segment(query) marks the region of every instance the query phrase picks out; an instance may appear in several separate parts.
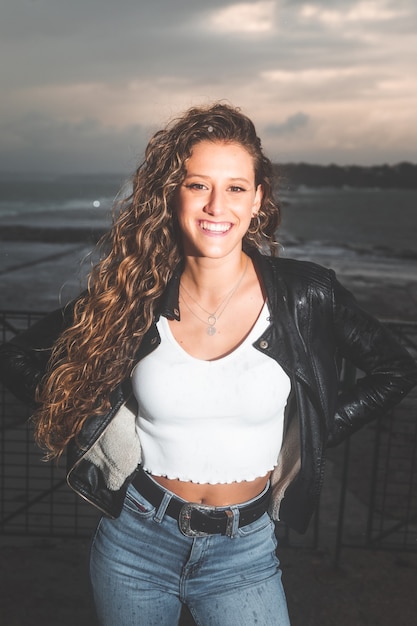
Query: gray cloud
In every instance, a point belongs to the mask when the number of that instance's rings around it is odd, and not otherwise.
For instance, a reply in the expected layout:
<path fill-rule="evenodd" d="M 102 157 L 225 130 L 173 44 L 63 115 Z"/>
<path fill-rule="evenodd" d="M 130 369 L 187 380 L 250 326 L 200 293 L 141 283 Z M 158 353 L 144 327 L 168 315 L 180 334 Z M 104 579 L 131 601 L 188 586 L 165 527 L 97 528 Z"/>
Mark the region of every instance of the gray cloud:
<path fill-rule="evenodd" d="M 14 145 L 10 142 L 6 150 L 0 145 L 0 162 L 2 171 L 26 171 L 30 172 L 43 171 L 57 172 L 64 171 L 70 173 L 80 171 L 80 163 L 90 172 L 118 172 L 133 171 L 136 164 L 142 157 L 139 147 L 144 145 L 148 135 L 139 124 L 120 130 L 104 126 L 94 119 L 85 119 L 77 123 L 54 120 L 40 113 L 32 113 L 22 117 L 17 117 L 7 131 L 11 136 L 18 137 L 19 141 Z M 5 134 L 5 130 L 0 124 L 0 134 Z"/>
<path fill-rule="evenodd" d="M 182 0 L 141 0 L 72 0 L 66 3 L 53 0 L 15 0 L 3 6 L 0 24 L 0 77 L 2 88 L 0 107 L 0 169 L 38 164 L 43 169 L 76 166 L 111 169 L 142 150 L 151 129 L 179 110 L 197 102 L 223 98 L 242 106 L 267 134 L 266 141 L 272 153 L 283 150 L 303 160 L 305 154 L 313 154 L 316 160 L 360 160 L 378 159 L 391 160 L 417 142 L 417 130 L 411 129 L 417 98 L 414 27 L 417 11 L 414 0 L 332 0 L 311 2 L 288 0 L 238 2 Z M 239 21 L 239 15 L 252 15 L 253 29 Z"/>
<path fill-rule="evenodd" d="M 268 124 L 265 128 L 265 133 L 278 137 L 283 135 L 292 134 L 302 128 L 306 127 L 310 120 L 309 116 L 302 112 L 298 112 L 288 117 L 283 123 Z"/>

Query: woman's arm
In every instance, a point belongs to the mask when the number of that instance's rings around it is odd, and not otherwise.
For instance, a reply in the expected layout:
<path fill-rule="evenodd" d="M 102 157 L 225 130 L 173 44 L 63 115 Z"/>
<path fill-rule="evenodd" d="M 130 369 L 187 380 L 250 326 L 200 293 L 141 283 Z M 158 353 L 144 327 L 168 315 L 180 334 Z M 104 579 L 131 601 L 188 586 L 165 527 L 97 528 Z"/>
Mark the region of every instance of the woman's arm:
<path fill-rule="evenodd" d="M 350 292 L 341 286 L 334 277 L 333 301 L 333 310 L 336 339 L 341 355 L 366 374 L 350 387 L 341 393 L 334 421 L 334 428 L 329 439 L 328 445 L 336 445 L 371 420 L 393 408 L 417 383 L 417 363 L 407 351 L 384 325 L 361 309 Z"/>

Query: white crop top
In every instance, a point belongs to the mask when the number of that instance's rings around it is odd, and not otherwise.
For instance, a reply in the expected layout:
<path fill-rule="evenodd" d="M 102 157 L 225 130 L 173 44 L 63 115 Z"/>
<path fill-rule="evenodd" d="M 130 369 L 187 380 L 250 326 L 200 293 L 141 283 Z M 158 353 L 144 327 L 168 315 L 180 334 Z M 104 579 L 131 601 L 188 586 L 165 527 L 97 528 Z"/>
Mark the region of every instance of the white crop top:
<path fill-rule="evenodd" d="M 162 344 L 137 364 L 132 373 L 133 390 L 139 406 L 136 426 L 142 447 L 142 464 L 145 470 L 155 475 L 200 483 L 215 484 L 248 481 L 264 475 L 276 465 L 282 442 L 284 411 L 290 391 L 290 379 L 276 361 L 263 354 L 252 345 L 269 324 L 266 303 L 257 321 L 245 341 L 227 356 L 211 361 L 200 360 L 189 355 L 174 339 L 166 317 L 161 317 L 157 324 Z"/>

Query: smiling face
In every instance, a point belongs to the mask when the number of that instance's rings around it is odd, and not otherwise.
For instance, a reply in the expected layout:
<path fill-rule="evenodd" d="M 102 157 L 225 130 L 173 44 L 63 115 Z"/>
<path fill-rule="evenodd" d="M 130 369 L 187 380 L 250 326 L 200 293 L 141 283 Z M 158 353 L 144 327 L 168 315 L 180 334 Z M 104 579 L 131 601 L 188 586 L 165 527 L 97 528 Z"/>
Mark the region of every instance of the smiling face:
<path fill-rule="evenodd" d="M 182 236 L 185 255 L 212 258 L 222 258 L 234 252 L 240 252 L 242 248 L 242 240 L 249 227 L 251 219 L 257 214 L 261 203 L 262 195 L 261 185 L 256 188 L 253 158 L 241 144 L 203 141 L 194 146 L 191 156 L 186 163 L 186 175 L 177 192 L 176 205 L 177 216 Z"/>

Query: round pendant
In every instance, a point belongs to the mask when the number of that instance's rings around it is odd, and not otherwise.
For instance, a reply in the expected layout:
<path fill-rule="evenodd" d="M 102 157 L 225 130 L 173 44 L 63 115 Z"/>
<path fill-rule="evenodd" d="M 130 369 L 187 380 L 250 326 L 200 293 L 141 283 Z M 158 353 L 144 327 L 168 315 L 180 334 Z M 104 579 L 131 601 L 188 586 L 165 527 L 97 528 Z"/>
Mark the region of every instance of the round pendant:
<path fill-rule="evenodd" d="M 213 326 L 208 326 L 207 331 L 206 331 L 209 336 L 212 336 L 217 332 L 215 327 Z"/>
<path fill-rule="evenodd" d="M 209 315 L 209 317 L 207 319 L 207 323 L 212 327 L 216 324 L 217 320 L 217 318 L 213 315 Z"/>

